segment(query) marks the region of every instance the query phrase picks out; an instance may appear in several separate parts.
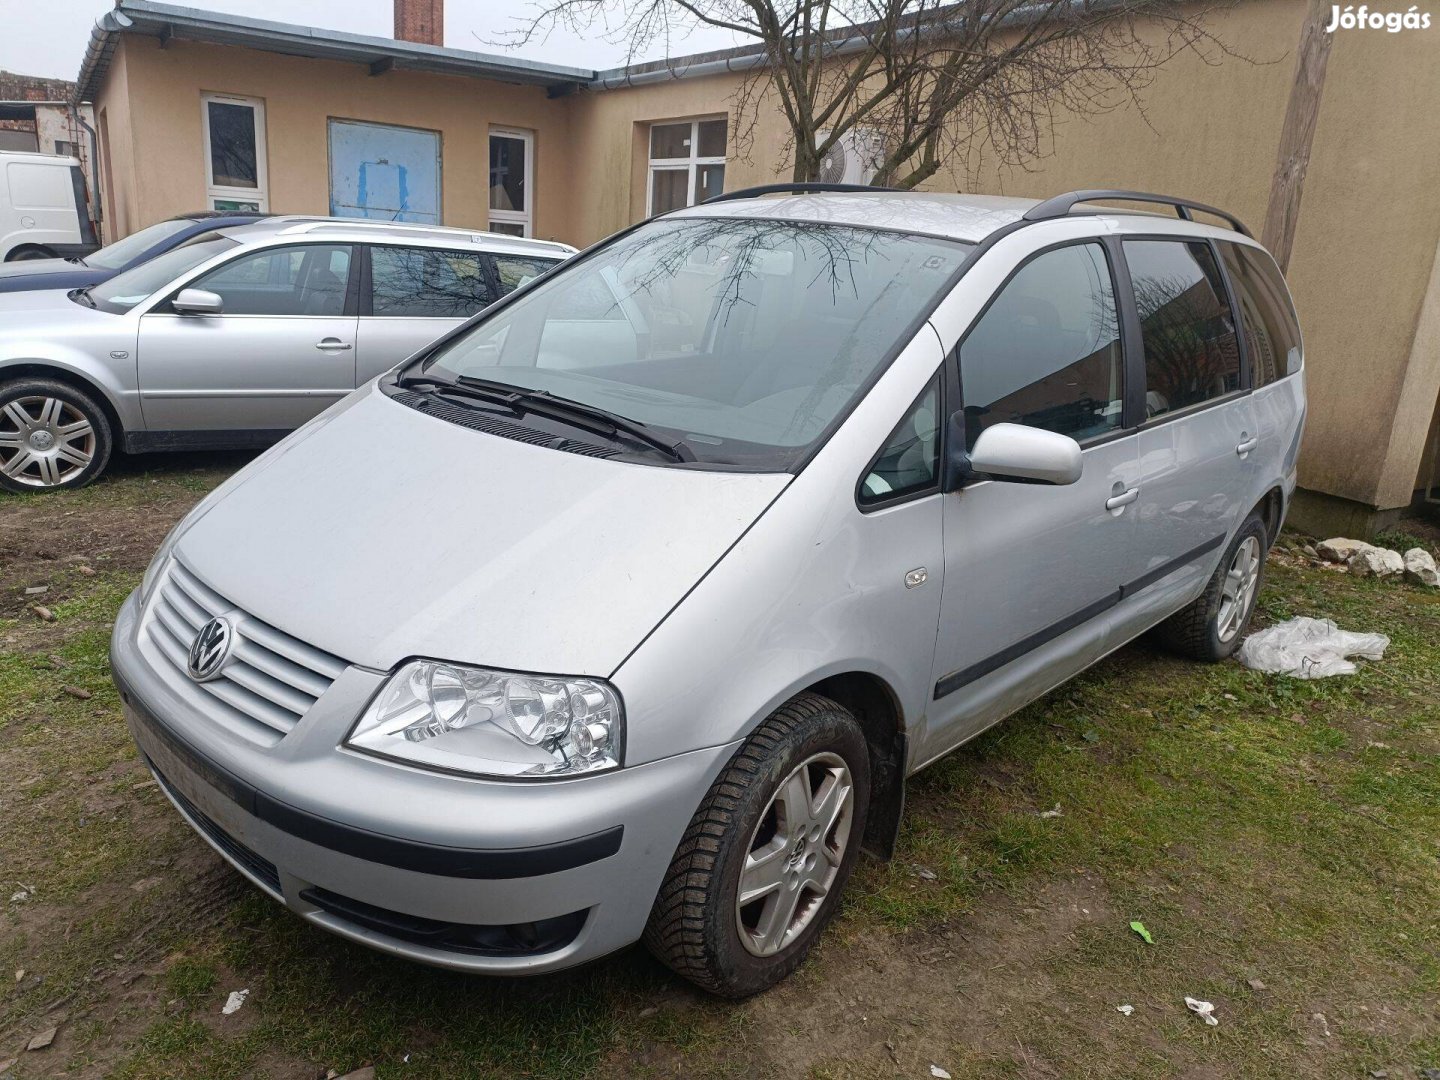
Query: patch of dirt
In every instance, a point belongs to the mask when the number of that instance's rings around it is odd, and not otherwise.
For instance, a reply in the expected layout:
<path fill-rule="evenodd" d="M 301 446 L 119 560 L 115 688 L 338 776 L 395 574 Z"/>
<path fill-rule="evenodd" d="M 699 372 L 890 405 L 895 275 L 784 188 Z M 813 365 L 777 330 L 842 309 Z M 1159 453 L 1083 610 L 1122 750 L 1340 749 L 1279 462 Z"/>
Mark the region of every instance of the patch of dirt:
<path fill-rule="evenodd" d="M 1079 874 L 1048 883 L 1026 898 L 992 897 L 982 912 L 937 929 L 894 937 L 883 932 L 867 932 L 843 944 L 823 939 L 815 957 L 794 978 L 738 1007 L 748 1014 L 743 1045 L 731 1045 L 722 1067 L 727 1074 L 755 1076 L 802 1076 L 843 1061 L 841 1076 L 927 1076 L 932 1062 L 960 1075 L 957 1059 L 1001 1070 L 1011 1068 L 1031 1077 L 1058 1077 L 1061 1073 L 1015 1033 L 1014 1016 L 1046 1002 L 1064 1021 L 1072 1006 L 1060 999 L 1046 968 L 1057 956 L 1079 950 L 1082 930 L 1116 920 L 1103 885 L 1091 875 Z M 601 1073 L 613 1077 L 633 1076 L 639 1061 L 649 1076 L 681 1078 L 704 1072 L 682 1049 L 654 1044 L 615 1052 Z M 1097 985 L 1085 1011 L 1104 1001 L 1107 1013 L 1118 990 Z"/>
<path fill-rule="evenodd" d="M 50 607 L 69 598 L 59 572 L 85 565 L 99 572 L 117 570 L 142 571 L 171 526 L 198 501 L 203 492 L 254 456 L 247 454 L 180 454 L 158 459 L 153 456 L 127 457 L 118 454 L 106 476 L 85 492 L 16 498 L 0 492 L 0 549 L 5 555 L 0 583 L 0 617 L 17 617 L 35 604 Z M 26 587 L 50 585 L 47 594 L 24 596 Z M 160 463 L 164 470 L 153 476 L 143 471 Z"/>

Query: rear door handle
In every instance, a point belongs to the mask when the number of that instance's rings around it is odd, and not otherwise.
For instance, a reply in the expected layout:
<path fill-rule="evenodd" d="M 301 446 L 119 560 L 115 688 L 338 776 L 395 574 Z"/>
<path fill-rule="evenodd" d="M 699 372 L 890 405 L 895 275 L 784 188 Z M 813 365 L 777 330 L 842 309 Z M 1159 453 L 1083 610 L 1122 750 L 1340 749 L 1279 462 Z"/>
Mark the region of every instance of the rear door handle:
<path fill-rule="evenodd" d="M 333 337 L 328 337 L 316 343 L 315 348 L 322 351 L 343 351 L 352 349 L 353 345 Z"/>
<path fill-rule="evenodd" d="M 1105 506 L 1107 510 L 1118 510 L 1134 502 L 1138 499 L 1140 488 L 1132 487 L 1119 494 L 1113 496 L 1106 500 Z"/>
<path fill-rule="evenodd" d="M 1243 457 L 1254 450 L 1258 447 L 1258 437 L 1252 437 L 1248 438 L 1243 438 L 1236 448 L 1237 454 Z"/>

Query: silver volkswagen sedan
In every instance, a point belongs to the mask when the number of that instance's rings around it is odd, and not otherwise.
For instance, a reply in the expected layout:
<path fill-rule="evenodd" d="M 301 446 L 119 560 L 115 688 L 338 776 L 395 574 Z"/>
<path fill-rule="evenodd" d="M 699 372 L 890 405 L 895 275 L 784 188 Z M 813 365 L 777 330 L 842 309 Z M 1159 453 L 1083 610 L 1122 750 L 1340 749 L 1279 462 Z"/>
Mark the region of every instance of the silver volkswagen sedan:
<path fill-rule="evenodd" d="M 1191 221 L 1200 205 L 1136 193 L 1079 192 L 1044 201 L 801 188 L 776 199 L 745 191 L 650 221 L 584 253 L 345 399 L 220 486 L 171 532 L 113 628 L 112 665 L 134 740 L 180 815 L 257 887 L 315 925 L 399 957 L 475 972 L 533 974 L 595 959 L 642 938 L 675 972 L 720 995 L 753 994 L 795 970 L 832 915 L 862 849 L 886 858 L 894 847 L 907 777 L 1151 627 L 1183 655 L 1215 662 L 1241 641 L 1293 488 L 1305 404 L 1301 337 L 1277 264 L 1240 227 Z M 1118 197 L 1166 204 L 1182 218 L 1126 210 L 1070 214 L 1077 204 Z"/>
<path fill-rule="evenodd" d="M 0 488 L 21 492 L 79 487 L 100 476 L 114 448 L 128 452 L 257 447 L 273 443 L 357 387 L 574 252 L 569 245 L 454 229 L 356 220 L 281 217 L 211 230 L 99 284 L 77 289 L 0 293 Z"/>

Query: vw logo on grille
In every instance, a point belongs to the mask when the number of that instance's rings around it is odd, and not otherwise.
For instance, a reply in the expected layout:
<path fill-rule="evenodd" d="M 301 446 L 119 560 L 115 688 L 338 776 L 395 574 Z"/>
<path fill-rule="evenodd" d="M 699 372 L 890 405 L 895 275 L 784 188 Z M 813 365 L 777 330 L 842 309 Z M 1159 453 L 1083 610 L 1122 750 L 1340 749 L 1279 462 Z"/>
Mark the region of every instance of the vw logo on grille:
<path fill-rule="evenodd" d="M 188 673 L 196 682 L 203 682 L 218 676 L 231 648 L 233 638 L 231 624 L 221 616 L 212 619 L 201 628 L 190 647 L 187 664 Z"/>

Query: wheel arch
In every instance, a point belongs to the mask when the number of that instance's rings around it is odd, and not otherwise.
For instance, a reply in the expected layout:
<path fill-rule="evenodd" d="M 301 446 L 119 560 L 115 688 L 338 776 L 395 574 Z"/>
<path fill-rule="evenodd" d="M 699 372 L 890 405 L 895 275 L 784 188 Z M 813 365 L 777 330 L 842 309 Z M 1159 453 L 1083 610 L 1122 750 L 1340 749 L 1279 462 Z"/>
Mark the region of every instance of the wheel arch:
<path fill-rule="evenodd" d="M 836 702 L 854 715 L 862 728 L 869 751 L 871 786 L 865 833 L 862 842 L 863 850 L 878 858 L 888 861 L 894 853 L 904 802 L 904 789 L 907 766 L 907 734 L 903 710 L 898 697 L 886 681 L 873 673 L 855 670 L 830 675 L 813 683 L 804 689 Z"/>
<path fill-rule="evenodd" d="M 15 380 L 26 378 L 43 378 L 66 384 L 94 399 L 104 413 L 112 429 L 112 444 L 118 448 L 124 448 L 126 426 L 110 392 L 99 382 L 71 368 L 44 361 L 21 361 L 0 366 L 0 387 Z"/>
<path fill-rule="evenodd" d="M 1283 491 L 1279 484 L 1270 488 L 1247 514 L 1258 514 L 1266 528 L 1267 546 L 1272 546 L 1276 541 L 1283 522 L 1285 505 Z"/>

